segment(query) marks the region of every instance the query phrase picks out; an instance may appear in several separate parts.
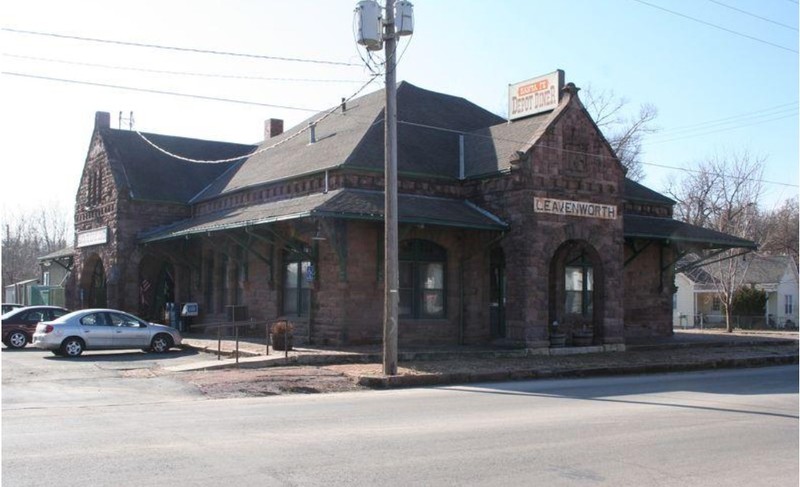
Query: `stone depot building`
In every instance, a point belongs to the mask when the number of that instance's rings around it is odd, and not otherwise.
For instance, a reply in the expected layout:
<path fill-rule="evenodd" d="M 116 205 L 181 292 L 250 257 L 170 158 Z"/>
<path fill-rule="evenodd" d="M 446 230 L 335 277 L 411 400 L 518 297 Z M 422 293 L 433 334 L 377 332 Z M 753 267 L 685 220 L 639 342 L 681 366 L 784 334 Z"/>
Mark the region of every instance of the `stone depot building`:
<path fill-rule="evenodd" d="M 688 251 L 752 246 L 750 242 L 673 220 L 672 200 L 625 177 L 624 168 L 578 98 L 578 87 L 560 82 L 550 109 L 509 121 L 460 98 L 401 83 L 397 91 L 398 122 L 400 306 L 399 340 L 402 345 L 491 345 L 548 347 L 555 322 L 562 333 L 581 327 L 592 331 L 592 343 L 621 347 L 629 337 L 671 335 L 675 263 Z M 282 120 L 266 120 L 264 141 L 252 146 L 112 129 L 108 113 L 98 112 L 75 206 L 75 261 L 66 295 L 71 308 L 112 307 L 160 321 L 167 303 L 198 303 L 199 314 L 192 323 L 219 323 L 235 318 L 268 321 L 287 319 L 295 325 L 295 339 L 321 345 L 380 343 L 382 339 L 384 248 L 384 93 L 380 91 L 344 103 L 321 122 L 318 115 L 284 133 Z"/>

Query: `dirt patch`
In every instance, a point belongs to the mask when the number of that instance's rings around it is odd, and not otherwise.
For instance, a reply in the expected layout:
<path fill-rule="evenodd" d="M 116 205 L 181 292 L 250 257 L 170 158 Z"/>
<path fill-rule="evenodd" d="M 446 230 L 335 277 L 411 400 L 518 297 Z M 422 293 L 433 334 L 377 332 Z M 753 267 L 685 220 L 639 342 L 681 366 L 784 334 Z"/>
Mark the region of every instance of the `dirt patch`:
<path fill-rule="evenodd" d="M 202 393 L 211 398 L 219 398 L 265 396 L 287 394 L 307 394 L 345 392 L 363 390 L 364 388 L 356 384 L 355 380 L 340 372 L 320 367 L 303 366 L 305 367 L 280 367 L 264 369 L 226 369 L 191 372 L 175 374 L 175 378 L 188 382 L 198 387 Z"/>
<path fill-rule="evenodd" d="M 560 356 L 529 356 L 522 358 L 498 358 L 492 359 L 468 357 L 438 361 L 401 362 L 397 368 L 400 378 L 418 376 L 442 377 L 444 381 L 431 383 L 454 383 L 491 380 L 503 380 L 566 375 L 577 376 L 604 373 L 613 374 L 628 367 L 639 367 L 637 374 L 651 367 L 653 371 L 689 370 L 711 366 L 717 367 L 743 359 L 762 359 L 764 364 L 770 364 L 769 358 L 791 355 L 797 361 L 797 342 L 776 344 L 743 346 L 694 347 L 663 350 L 635 351 L 616 353 L 594 353 Z M 310 394 L 358 391 L 367 389 L 356 382 L 361 378 L 382 377 L 382 365 L 378 363 L 317 366 L 296 366 L 265 368 L 234 368 L 189 372 L 171 373 L 173 378 L 193 384 L 209 398 L 247 397 L 292 394 Z M 166 372 L 158 371 L 158 375 Z"/>

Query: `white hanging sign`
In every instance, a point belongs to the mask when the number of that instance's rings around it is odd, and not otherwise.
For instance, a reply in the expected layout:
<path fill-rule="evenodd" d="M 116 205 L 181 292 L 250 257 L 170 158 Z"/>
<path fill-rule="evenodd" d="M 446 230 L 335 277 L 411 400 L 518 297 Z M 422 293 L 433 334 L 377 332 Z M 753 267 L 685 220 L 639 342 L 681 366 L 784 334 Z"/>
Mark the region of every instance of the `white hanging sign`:
<path fill-rule="evenodd" d="M 561 91 L 564 85 L 564 70 L 558 70 L 552 73 L 517 83 L 509 86 L 509 104 L 508 113 L 509 120 L 514 120 L 554 109 L 558 106 Z"/>

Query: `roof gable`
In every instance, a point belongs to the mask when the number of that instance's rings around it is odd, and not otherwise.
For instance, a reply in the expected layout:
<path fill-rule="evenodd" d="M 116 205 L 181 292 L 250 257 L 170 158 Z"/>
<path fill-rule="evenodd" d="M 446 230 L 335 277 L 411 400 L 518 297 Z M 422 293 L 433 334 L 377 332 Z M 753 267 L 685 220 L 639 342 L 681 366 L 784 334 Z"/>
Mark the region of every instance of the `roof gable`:
<path fill-rule="evenodd" d="M 118 190 L 127 190 L 132 199 L 185 203 L 222 174 L 236 164 L 235 162 L 215 163 L 203 163 L 183 161 L 166 154 L 154 148 L 135 132 L 115 129 L 100 129 L 98 133 L 106 152 L 109 164 Z M 255 147 L 247 145 L 154 134 L 142 134 L 156 145 L 168 151 L 188 158 L 202 160 L 212 160 L 225 159 L 245 155 L 251 152 Z"/>

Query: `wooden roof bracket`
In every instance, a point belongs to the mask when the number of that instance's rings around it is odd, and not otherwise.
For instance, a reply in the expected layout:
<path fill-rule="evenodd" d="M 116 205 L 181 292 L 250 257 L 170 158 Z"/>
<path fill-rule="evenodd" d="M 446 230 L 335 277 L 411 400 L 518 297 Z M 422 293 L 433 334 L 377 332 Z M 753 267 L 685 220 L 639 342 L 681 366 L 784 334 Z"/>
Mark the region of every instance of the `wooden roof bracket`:
<path fill-rule="evenodd" d="M 647 240 L 645 244 L 641 247 L 637 249 L 636 246 L 636 239 L 626 239 L 626 241 L 629 245 L 633 252 L 633 253 L 624 263 L 623 268 L 626 267 L 642 253 L 646 249 L 653 243 L 653 240 Z"/>

